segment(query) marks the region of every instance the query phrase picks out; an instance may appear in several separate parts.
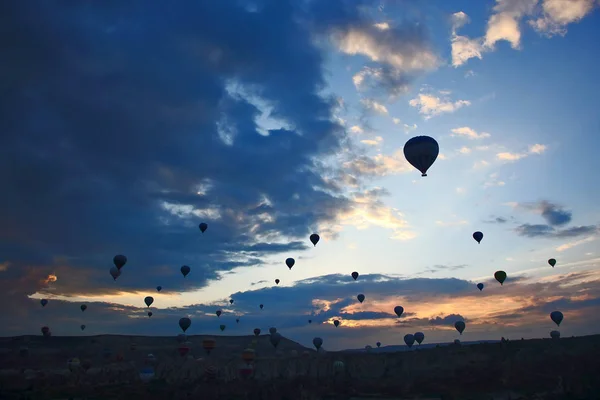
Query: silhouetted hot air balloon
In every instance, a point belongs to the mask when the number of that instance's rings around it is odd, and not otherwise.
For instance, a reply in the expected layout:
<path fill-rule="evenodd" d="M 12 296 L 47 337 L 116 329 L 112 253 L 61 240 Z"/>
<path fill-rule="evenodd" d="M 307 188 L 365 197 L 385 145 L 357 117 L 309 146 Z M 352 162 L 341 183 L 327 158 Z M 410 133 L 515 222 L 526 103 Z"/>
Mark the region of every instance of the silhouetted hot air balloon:
<path fill-rule="evenodd" d="M 229 300 L 230 305 L 232 305 L 234 302 L 234 300 L 232 299 Z"/>
<path fill-rule="evenodd" d="M 403 313 L 404 311 L 404 308 L 401 306 L 396 306 L 394 309 L 394 311 L 399 318 Z"/>
<path fill-rule="evenodd" d="M 148 296 L 144 298 L 144 301 L 147 306 L 150 307 L 151 304 L 153 303 L 154 299 L 152 296 Z"/>
<path fill-rule="evenodd" d="M 242 359 L 248 364 L 249 364 L 254 361 L 255 357 L 255 353 L 254 349 L 248 348 L 242 352 Z"/>
<path fill-rule="evenodd" d="M 147 317 L 150 317 L 154 314 L 153 313 L 152 311 L 148 311 L 147 315 L 149 316 Z"/>
<path fill-rule="evenodd" d="M 83 313 L 87 308 L 87 305 L 83 304 L 79 306 L 81 307 L 80 308 Z"/>
<path fill-rule="evenodd" d="M 120 270 L 116 267 L 111 267 L 109 271 L 110 274 L 113 278 L 116 282 L 116 280 L 121 274 Z"/>
<path fill-rule="evenodd" d="M 42 334 L 45 336 L 47 336 L 50 332 L 50 331 L 49 327 L 45 326 L 44 325 L 41 329 Z"/>
<path fill-rule="evenodd" d="M 502 283 L 506 280 L 507 276 L 506 272 L 502 271 L 496 271 L 494 274 L 495 279 L 502 285 L 504 284 Z"/>
<path fill-rule="evenodd" d="M 270 341 L 274 348 L 278 348 L 277 347 L 281 339 L 281 335 L 277 332 L 270 334 Z"/>
<path fill-rule="evenodd" d="M 271 327 L 270 329 L 269 327 L 269 332 L 271 335 L 277 332 L 277 329 L 275 327 Z"/>
<path fill-rule="evenodd" d="M 312 322 L 311 318 L 310 320 L 309 318 L 308 323 L 311 324 Z"/>
<path fill-rule="evenodd" d="M 84 331 L 86 327 L 86 325 L 82 324 L 80 327 L 81 330 Z"/>
<path fill-rule="evenodd" d="M 323 343 L 323 339 L 322 339 L 319 337 L 315 337 L 313 340 L 313 344 L 318 351 L 321 347 Z"/>
<path fill-rule="evenodd" d="M 275 279 L 275 283 L 278 285 L 280 282 L 280 280 L 279 279 Z"/>
<path fill-rule="evenodd" d="M 261 331 L 261 329 L 257 328 L 256 327 L 253 331 L 253 332 L 256 337 L 260 335 Z"/>
<path fill-rule="evenodd" d="M 554 330 L 550 332 L 550 335 L 552 339 L 559 339 L 560 337 L 560 332 L 556 330 Z"/>
<path fill-rule="evenodd" d="M 552 258 L 548 260 L 548 264 L 552 267 L 554 267 L 556 264 L 556 259 Z"/>
<path fill-rule="evenodd" d="M 292 268 L 295 264 L 295 260 L 292 258 L 287 258 L 285 262 L 289 269 L 291 270 Z"/>
<path fill-rule="evenodd" d="M 476 285 L 479 290 L 482 291 L 483 287 L 484 289 L 484 285 L 483 283 L 479 283 Z"/>
<path fill-rule="evenodd" d="M 191 326 L 191 322 L 190 318 L 186 317 L 184 317 L 179 320 L 179 325 L 180 327 L 183 331 L 185 333 L 187 329 Z"/>
<path fill-rule="evenodd" d="M 454 325 L 455 328 L 459 333 L 461 336 L 466 326 L 464 321 L 456 321 Z"/>
<path fill-rule="evenodd" d="M 236 323 L 239 323 L 240 319 L 238 318 L 236 318 Z"/>
<path fill-rule="evenodd" d="M 48 300 L 46 299 L 42 299 L 41 298 L 40 303 L 42 306 L 43 307 L 44 307 L 48 304 Z"/>
<path fill-rule="evenodd" d="M 113 262 L 116 267 L 116 268 L 120 270 L 127 262 L 127 257 L 123 255 L 117 255 L 113 258 Z"/>
<path fill-rule="evenodd" d="M 364 303 L 363 302 L 365 299 L 365 295 L 363 294 L 359 294 L 358 293 L 357 298 L 360 303 Z"/>
<path fill-rule="evenodd" d="M 314 232 L 311 236 L 310 234 L 310 242 L 316 247 L 319 242 L 319 239 L 321 239 L 321 237 L 315 233 Z"/>
<path fill-rule="evenodd" d="M 204 223 L 200 223 L 199 226 L 200 231 L 203 233 L 207 230 L 208 226 L 207 224 L 203 222 Z"/>
<path fill-rule="evenodd" d="M 424 333 L 420 332 L 416 332 L 413 336 L 414 336 L 416 342 L 420 345 L 423 341 L 425 337 Z"/>
<path fill-rule="evenodd" d="M 476 240 L 480 245 L 480 243 L 483 238 L 483 233 L 479 231 L 475 231 L 477 232 L 474 232 L 472 236 L 473 236 L 474 240 Z"/>
<path fill-rule="evenodd" d="M 265 307 L 264 306 L 263 304 L 260 304 L 259 307 L 261 310 Z"/>
<path fill-rule="evenodd" d="M 157 286 L 156 288 L 159 293 L 162 289 L 162 286 Z"/>
<path fill-rule="evenodd" d="M 220 326 L 220 330 L 223 331 L 226 329 L 226 325 L 222 324 Z"/>
<path fill-rule="evenodd" d="M 185 265 L 183 265 L 180 269 L 181 273 L 183 274 L 184 278 L 189 274 L 191 270 L 189 266 Z"/>
<path fill-rule="evenodd" d="M 414 335 L 410 334 L 406 334 L 404 337 L 404 341 L 406 345 L 410 348 L 411 348 L 415 341 Z"/>
<path fill-rule="evenodd" d="M 217 317 L 220 317 L 222 313 L 222 312 L 221 310 L 217 310 L 215 314 L 216 314 Z"/>
<path fill-rule="evenodd" d="M 351 276 L 352 276 L 355 281 L 356 281 L 359 275 L 359 273 L 357 272 L 352 272 Z"/>
<path fill-rule="evenodd" d="M 381 342 L 377 342 L 376 344 L 377 348 L 380 348 L 381 344 Z"/>
<path fill-rule="evenodd" d="M 340 325 L 340 321 L 338 320 L 334 320 L 333 322 L 335 327 L 338 327 Z"/>
<path fill-rule="evenodd" d="M 426 172 L 434 163 L 439 153 L 439 146 L 436 140 L 428 136 L 417 136 L 408 140 L 404 146 L 404 154 L 407 161 L 414 167 L 421 172 L 423 177 L 427 176 Z"/>
<path fill-rule="evenodd" d="M 553 322 L 556 323 L 557 326 L 561 326 L 560 325 L 564 317 L 561 311 L 554 311 L 550 313 L 550 317 Z"/>

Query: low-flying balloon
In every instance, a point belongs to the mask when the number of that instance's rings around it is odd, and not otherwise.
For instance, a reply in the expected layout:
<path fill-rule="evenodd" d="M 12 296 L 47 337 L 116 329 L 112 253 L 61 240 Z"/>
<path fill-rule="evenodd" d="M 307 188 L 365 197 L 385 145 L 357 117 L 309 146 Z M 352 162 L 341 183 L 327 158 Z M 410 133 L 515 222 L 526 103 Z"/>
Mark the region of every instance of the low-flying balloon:
<path fill-rule="evenodd" d="M 314 233 L 310 235 L 310 240 L 313 245 L 316 246 L 316 245 L 319 241 L 320 240 L 320 236 L 318 234 Z"/>
<path fill-rule="evenodd" d="M 358 293 L 357 298 L 360 303 L 364 303 L 363 302 L 365 299 L 365 295 L 363 294 L 359 294 Z"/>
<path fill-rule="evenodd" d="M 215 314 L 216 314 L 217 317 L 220 317 L 222 313 L 222 312 L 221 310 L 217 310 Z"/>
<path fill-rule="evenodd" d="M 507 276 L 506 272 L 499 270 L 501 271 L 496 271 L 494 274 L 495 279 L 502 285 L 504 284 L 502 283 L 506 280 Z"/>
<path fill-rule="evenodd" d="M 474 232 L 472 236 L 473 236 L 474 240 L 475 240 L 480 244 L 483 238 L 483 233 L 479 231 L 475 231 L 477 232 Z"/>
<path fill-rule="evenodd" d="M 406 334 L 404 337 L 404 341 L 406 345 L 410 348 L 411 348 L 415 341 L 414 335 L 410 334 Z"/>
<path fill-rule="evenodd" d="M 150 317 L 154 314 L 153 313 L 152 311 L 148 311 L 147 315 L 149 316 L 147 317 Z"/>
<path fill-rule="evenodd" d="M 113 278 L 116 282 L 116 280 L 120 275 L 121 274 L 120 270 L 116 267 L 111 267 L 109 271 L 110 274 Z"/>
<path fill-rule="evenodd" d="M 87 308 L 87 305 L 83 304 L 79 306 L 81 307 L 80 308 L 83 313 Z"/>
<path fill-rule="evenodd" d="M 220 326 L 220 330 L 223 331 L 226 329 L 226 325 L 222 324 Z"/>
<path fill-rule="evenodd" d="M 41 298 L 40 303 L 42 306 L 43 307 L 44 307 L 48 304 L 48 300 L 46 299 L 42 299 Z"/>
<path fill-rule="evenodd" d="M 403 149 L 406 160 L 414 167 L 422 173 L 422 177 L 427 176 L 426 172 L 434 163 L 439 153 L 439 146 L 436 140 L 428 136 L 416 136 L 407 141 Z"/>
<path fill-rule="evenodd" d="M 352 276 L 355 281 L 356 281 L 359 275 L 359 273 L 355 271 L 356 272 L 352 272 L 351 276 Z"/>
<path fill-rule="evenodd" d="M 180 327 L 183 331 L 185 333 L 187 329 L 191 326 L 191 322 L 190 318 L 186 317 L 184 317 L 179 320 L 179 325 Z"/>
<path fill-rule="evenodd" d="M 413 336 L 414 336 L 416 342 L 420 345 L 423 341 L 425 337 L 424 333 L 420 332 L 416 332 Z"/>
<path fill-rule="evenodd" d="M 561 311 L 554 311 L 550 313 L 550 317 L 553 322 L 556 323 L 557 326 L 560 326 L 561 322 L 562 322 L 564 317 Z"/>
<path fill-rule="evenodd" d="M 376 344 L 377 348 L 380 348 L 381 344 L 381 342 L 377 342 Z"/>
<path fill-rule="evenodd" d="M 280 334 L 277 332 L 270 334 L 270 341 L 274 348 L 278 348 L 277 347 L 281 339 L 281 334 Z"/>
<path fill-rule="evenodd" d="M 82 324 L 80 327 L 81 330 L 84 331 L 86 327 L 86 325 Z"/>
<path fill-rule="evenodd" d="M 550 337 L 553 339 L 559 339 L 560 337 L 560 332 L 556 330 L 554 330 L 550 332 Z"/>
<path fill-rule="evenodd" d="M 338 320 L 334 320 L 333 322 L 335 327 L 338 327 L 340 325 L 340 321 Z"/>
<path fill-rule="evenodd" d="M 285 262 L 289 269 L 291 270 L 292 268 L 295 264 L 295 260 L 292 258 L 287 258 Z"/>
<path fill-rule="evenodd" d="M 466 326 L 464 321 L 456 321 L 454 325 L 455 328 L 459 333 L 461 336 Z"/>
<path fill-rule="evenodd" d="M 148 296 L 144 298 L 144 301 L 147 306 L 150 307 L 150 305 L 154 302 L 154 298 L 152 296 Z"/>
<path fill-rule="evenodd" d="M 319 337 L 315 337 L 312 342 L 316 349 L 319 350 L 321 347 L 323 343 L 323 339 Z"/>
<path fill-rule="evenodd" d="M 275 327 L 271 327 L 270 329 L 269 327 L 269 332 L 271 335 L 277 332 L 277 329 Z"/>
<path fill-rule="evenodd" d="M 159 293 L 162 289 L 162 286 L 157 286 L 156 289 Z"/>
<path fill-rule="evenodd" d="M 548 260 L 548 264 L 552 267 L 554 267 L 555 266 L 557 261 L 555 260 L 557 259 L 551 258 Z"/>
<path fill-rule="evenodd" d="M 261 332 L 261 329 L 257 328 L 256 327 L 253 331 L 253 332 L 255 336 L 259 336 Z"/>
<path fill-rule="evenodd" d="M 261 310 L 265 307 L 264 306 L 263 304 L 260 304 L 259 307 Z"/>
<path fill-rule="evenodd" d="M 183 265 L 180 269 L 181 273 L 183 274 L 184 278 L 190 273 L 190 267 L 186 265 Z"/>
<path fill-rule="evenodd" d="M 394 306 L 394 311 L 399 318 L 403 313 L 404 311 L 404 308 L 401 306 L 396 306 L 395 308 Z"/>
<path fill-rule="evenodd" d="M 203 222 L 199 224 L 199 228 L 202 233 L 203 233 L 207 230 L 208 226 L 206 223 Z"/>
<path fill-rule="evenodd" d="M 478 282 L 477 287 L 481 292 L 483 290 L 484 286 L 484 284 L 483 283 L 479 283 Z"/>
<path fill-rule="evenodd" d="M 279 279 L 275 279 L 275 283 L 278 285 L 280 282 L 280 280 Z"/>
<path fill-rule="evenodd" d="M 127 257 L 123 255 L 117 255 L 113 257 L 113 262 L 116 268 L 120 270 L 127 262 Z"/>

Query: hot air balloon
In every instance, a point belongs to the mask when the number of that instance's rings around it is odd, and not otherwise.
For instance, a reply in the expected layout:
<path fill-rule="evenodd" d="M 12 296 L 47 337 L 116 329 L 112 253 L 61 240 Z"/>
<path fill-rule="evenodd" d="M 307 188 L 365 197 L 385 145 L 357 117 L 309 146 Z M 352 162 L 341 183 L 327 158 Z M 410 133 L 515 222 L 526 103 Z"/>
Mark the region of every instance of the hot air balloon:
<path fill-rule="evenodd" d="M 355 271 L 356 272 L 352 272 L 351 276 L 352 276 L 355 281 L 356 281 L 359 275 L 359 273 Z"/>
<path fill-rule="evenodd" d="M 550 332 L 550 335 L 552 339 L 559 339 L 560 337 L 560 332 L 556 330 L 554 330 Z"/>
<path fill-rule="evenodd" d="M 220 326 L 220 330 L 223 331 L 225 330 L 226 326 L 226 325 L 221 324 Z"/>
<path fill-rule="evenodd" d="M 474 232 L 472 236 L 473 236 L 474 240 L 476 240 L 480 245 L 480 243 L 483 238 L 483 233 L 479 231 L 475 231 L 477 232 Z"/>
<path fill-rule="evenodd" d="M 261 310 L 265 307 L 264 306 L 263 304 L 260 304 L 259 307 Z"/>
<path fill-rule="evenodd" d="M 287 258 L 285 262 L 289 269 L 291 270 L 292 268 L 295 264 L 295 260 L 292 258 Z"/>
<path fill-rule="evenodd" d="M 479 283 L 476 285 L 479 290 L 482 291 L 484 287 L 484 284 L 483 283 Z"/>
<path fill-rule="evenodd" d="M 211 338 L 204 338 L 202 342 L 202 346 L 205 351 L 207 355 L 216 347 L 216 343 L 215 339 Z"/>
<path fill-rule="evenodd" d="M 425 337 L 424 333 L 420 332 L 416 332 L 413 336 L 414 336 L 416 342 L 420 345 L 423 341 Z"/>
<path fill-rule="evenodd" d="M 205 367 L 204 374 L 205 378 L 209 381 L 211 381 L 215 380 L 218 374 L 218 369 L 217 367 L 212 365 L 209 365 Z"/>
<path fill-rule="evenodd" d="M 240 319 L 238 318 L 236 318 L 236 323 L 239 323 Z"/>
<path fill-rule="evenodd" d="M 179 325 L 180 327 L 183 331 L 185 333 L 187 329 L 191 326 L 191 322 L 190 318 L 186 317 L 184 317 L 179 320 Z"/>
<path fill-rule="evenodd" d="M 50 331 L 49 327 L 45 326 L 44 325 L 41 329 L 41 331 L 44 336 L 48 336 L 50 332 Z"/>
<path fill-rule="evenodd" d="M 123 255 L 117 255 L 113 257 L 113 262 L 116 268 L 120 270 L 127 262 L 127 257 Z"/>
<path fill-rule="evenodd" d="M 157 286 L 156 289 L 159 293 L 162 289 L 162 286 Z"/>
<path fill-rule="evenodd" d="M 453 341 L 454 345 L 459 346 L 461 345 L 461 343 L 459 339 L 456 339 Z"/>
<path fill-rule="evenodd" d="M 200 231 L 203 233 L 207 230 L 208 226 L 207 224 L 203 222 L 204 223 L 200 223 L 199 226 Z"/>
<path fill-rule="evenodd" d="M 344 371 L 345 366 L 343 362 L 338 360 L 333 363 L 333 368 L 335 373 L 340 373 Z"/>
<path fill-rule="evenodd" d="M 248 364 L 254 361 L 255 357 L 255 353 L 254 349 L 248 348 L 242 352 L 242 359 Z"/>
<path fill-rule="evenodd" d="M 261 329 L 257 328 L 256 327 L 253 331 L 254 334 L 257 338 L 260 335 L 261 331 Z"/>
<path fill-rule="evenodd" d="M 381 345 L 381 342 L 377 342 L 376 345 L 379 349 Z"/>
<path fill-rule="evenodd" d="M 365 298 L 364 294 L 359 294 L 358 293 L 357 298 L 360 303 L 364 303 L 362 302 L 366 299 Z"/>
<path fill-rule="evenodd" d="M 83 304 L 80 306 L 81 311 L 83 312 L 87 309 L 87 305 Z"/>
<path fill-rule="evenodd" d="M 232 305 L 234 302 L 234 300 L 232 299 L 229 300 L 230 305 Z"/>
<path fill-rule="evenodd" d="M 426 172 L 434 163 L 439 153 L 439 146 L 436 140 L 427 136 L 417 136 L 408 140 L 404 146 L 404 154 L 407 161 L 414 167 L 422 173 L 422 177 L 427 176 Z"/>
<path fill-rule="evenodd" d="M 502 283 L 506 280 L 507 276 L 506 272 L 502 271 L 496 271 L 494 274 L 495 279 L 502 285 L 504 284 Z"/>
<path fill-rule="evenodd" d="M 271 327 L 270 329 L 269 327 L 269 332 L 271 335 L 277 332 L 277 329 L 275 327 Z"/>
<path fill-rule="evenodd" d="M 150 317 L 154 314 L 153 313 L 152 311 L 148 311 L 147 313 L 148 317 Z"/>
<path fill-rule="evenodd" d="M 319 241 L 320 240 L 320 236 L 318 234 L 314 233 L 310 235 L 310 240 L 312 244 L 316 247 L 316 245 Z"/>
<path fill-rule="evenodd" d="M 401 306 L 396 306 L 394 309 L 394 311 L 399 318 L 403 313 L 404 311 L 404 308 Z"/>
<path fill-rule="evenodd" d="M 121 274 L 120 270 L 116 267 L 111 267 L 109 271 L 110 274 L 113 278 L 116 282 L 116 280 L 120 275 Z"/>
<path fill-rule="evenodd" d="M 554 267 L 556 264 L 556 259 L 552 258 L 548 260 L 548 264 L 552 267 Z"/>
<path fill-rule="evenodd" d="M 72 372 L 80 368 L 80 360 L 77 358 L 72 358 L 67 361 L 67 365 L 68 369 Z"/>
<path fill-rule="evenodd" d="M 308 323 L 311 324 L 312 322 L 311 318 L 310 320 L 309 318 Z"/>
<path fill-rule="evenodd" d="M 278 348 L 277 347 L 281 339 L 281 335 L 277 332 L 270 334 L 270 341 L 274 348 Z"/>
<path fill-rule="evenodd" d="M 466 326 L 464 321 L 456 321 L 454 325 L 455 328 L 459 333 L 461 336 Z"/>
<path fill-rule="evenodd" d="M 404 337 L 404 341 L 406 345 L 410 348 L 411 348 L 415 341 L 414 335 L 410 334 L 406 334 Z"/>
<path fill-rule="evenodd" d="M 275 283 L 278 285 L 280 282 L 280 280 L 279 279 L 275 279 Z"/>
<path fill-rule="evenodd" d="M 340 325 L 340 321 L 338 320 L 334 320 L 333 322 L 335 327 L 338 327 Z"/>
<path fill-rule="evenodd" d="M 150 307 L 151 304 L 153 303 L 154 299 L 152 296 L 148 296 L 144 298 L 144 301 L 147 306 Z"/>
<path fill-rule="evenodd" d="M 86 325 L 82 324 L 80 327 L 81 330 L 84 331 L 86 327 Z"/>
<path fill-rule="evenodd" d="M 322 339 L 319 337 L 315 337 L 312 342 L 313 344 L 317 350 L 318 351 L 321 347 L 323 343 L 323 339 Z"/>
<path fill-rule="evenodd" d="M 550 317 L 553 322 L 556 323 L 557 326 L 561 326 L 560 325 L 564 317 L 561 311 L 554 311 L 550 313 Z"/>
<path fill-rule="evenodd" d="M 181 273 L 183 274 L 184 278 L 190 273 L 190 267 L 186 265 L 183 265 L 180 269 Z"/>
<path fill-rule="evenodd" d="M 371 352 L 372 348 L 372 346 L 368 345 L 366 345 L 365 348 L 366 352 L 369 353 Z"/>
<path fill-rule="evenodd" d="M 220 317 L 222 313 L 222 312 L 221 310 L 217 310 L 215 314 L 216 314 L 217 317 Z"/>
<path fill-rule="evenodd" d="M 43 307 L 44 307 L 48 304 L 48 300 L 46 299 L 42 299 L 41 298 L 40 303 L 42 306 Z"/>

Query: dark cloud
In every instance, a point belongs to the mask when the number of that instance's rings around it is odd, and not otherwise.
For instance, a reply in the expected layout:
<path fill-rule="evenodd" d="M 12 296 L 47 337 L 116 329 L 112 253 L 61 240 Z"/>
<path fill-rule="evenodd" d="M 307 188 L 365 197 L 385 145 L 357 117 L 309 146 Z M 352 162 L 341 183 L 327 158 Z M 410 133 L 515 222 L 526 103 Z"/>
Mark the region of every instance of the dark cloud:
<path fill-rule="evenodd" d="M 459 314 L 450 314 L 446 316 L 439 316 L 432 319 L 429 319 L 429 324 L 431 325 L 440 326 L 445 325 L 449 325 L 454 326 L 452 325 L 458 321 L 468 322 L 466 321 L 469 321 Z"/>
<path fill-rule="evenodd" d="M 62 271 L 54 290 L 67 294 L 116 291 L 108 272 L 113 255 L 123 253 L 130 258 L 119 281 L 119 291 L 153 287 L 157 281 L 180 290 L 197 288 L 235 268 L 260 265 L 267 255 L 305 250 L 308 236 L 319 225 L 333 223 L 339 213 L 349 208 L 353 201 L 342 194 L 340 184 L 323 178 L 332 171 L 315 161 L 318 157 L 335 154 L 348 143 L 343 128 L 334 121 L 332 113 L 339 105 L 337 98 L 320 95 L 325 86 L 322 51 L 314 46 L 313 33 L 370 25 L 370 18 L 357 10 L 358 2 L 313 2 L 307 9 L 290 0 L 263 1 L 254 13 L 238 2 L 199 2 L 189 0 L 172 5 L 105 2 L 90 4 L 50 1 L 31 8 L 17 1 L 0 5 L 3 57 L 0 74 L 12 77 L 4 81 L 0 98 L 0 177 L 4 183 L 0 206 L 0 253 L 15 266 L 1 276 L 3 286 L 27 295 L 45 287 L 34 283 L 54 270 Z M 263 113 L 261 103 L 281 125 L 261 134 L 255 119 Z M 183 263 L 193 268 L 184 288 L 178 269 Z M 201 236 L 197 226 L 200 221 L 208 222 L 208 231 Z"/>
<path fill-rule="evenodd" d="M 572 212 L 567 210 L 563 207 L 545 200 L 542 200 L 534 203 L 519 203 L 517 207 L 529 211 L 539 213 L 546 221 L 549 226 L 562 226 L 568 224 L 572 219 Z"/>
<path fill-rule="evenodd" d="M 510 220 L 514 220 L 514 217 L 511 216 L 511 217 L 508 218 L 500 216 L 494 216 L 492 215 L 490 220 L 486 220 L 482 222 L 493 224 L 504 224 L 508 222 L 510 218 Z"/>
<path fill-rule="evenodd" d="M 523 224 L 515 228 L 518 235 L 533 238 L 539 237 L 552 238 L 574 238 L 574 237 L 590 235 L 598 232 L 599 227 L 594 225 L 584 226 L 577 226 L 564 229 L 557 229 L 550 225 L 536 224 Z"/>

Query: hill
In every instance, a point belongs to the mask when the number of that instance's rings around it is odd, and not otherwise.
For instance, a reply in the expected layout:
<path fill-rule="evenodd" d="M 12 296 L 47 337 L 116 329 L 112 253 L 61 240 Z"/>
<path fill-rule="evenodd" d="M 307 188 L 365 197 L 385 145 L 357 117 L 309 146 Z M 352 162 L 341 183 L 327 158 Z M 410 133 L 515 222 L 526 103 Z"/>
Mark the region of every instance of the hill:
<path fill-rule="evenodd" d="M 446 343 L 428 343 L 420 345 L 416 344 L 410 348 L 405 345 L 394 345 L 379 347 L 381 348 L 373 347 L 369 352 L 376 353 L 387 353 L 394 352 L 415 351 L 429 349 L 438 347 L 454 345 L 451 341 Z M 461 342 L 461 346 L 467 346 L 486 343 L 499 343 L 499 340 L 484 340 L 480 341 L 471 341 Z M 364 347 L 360 349 L 349 349 L 343 350 L 340 352 L 368 352 Z"/>

